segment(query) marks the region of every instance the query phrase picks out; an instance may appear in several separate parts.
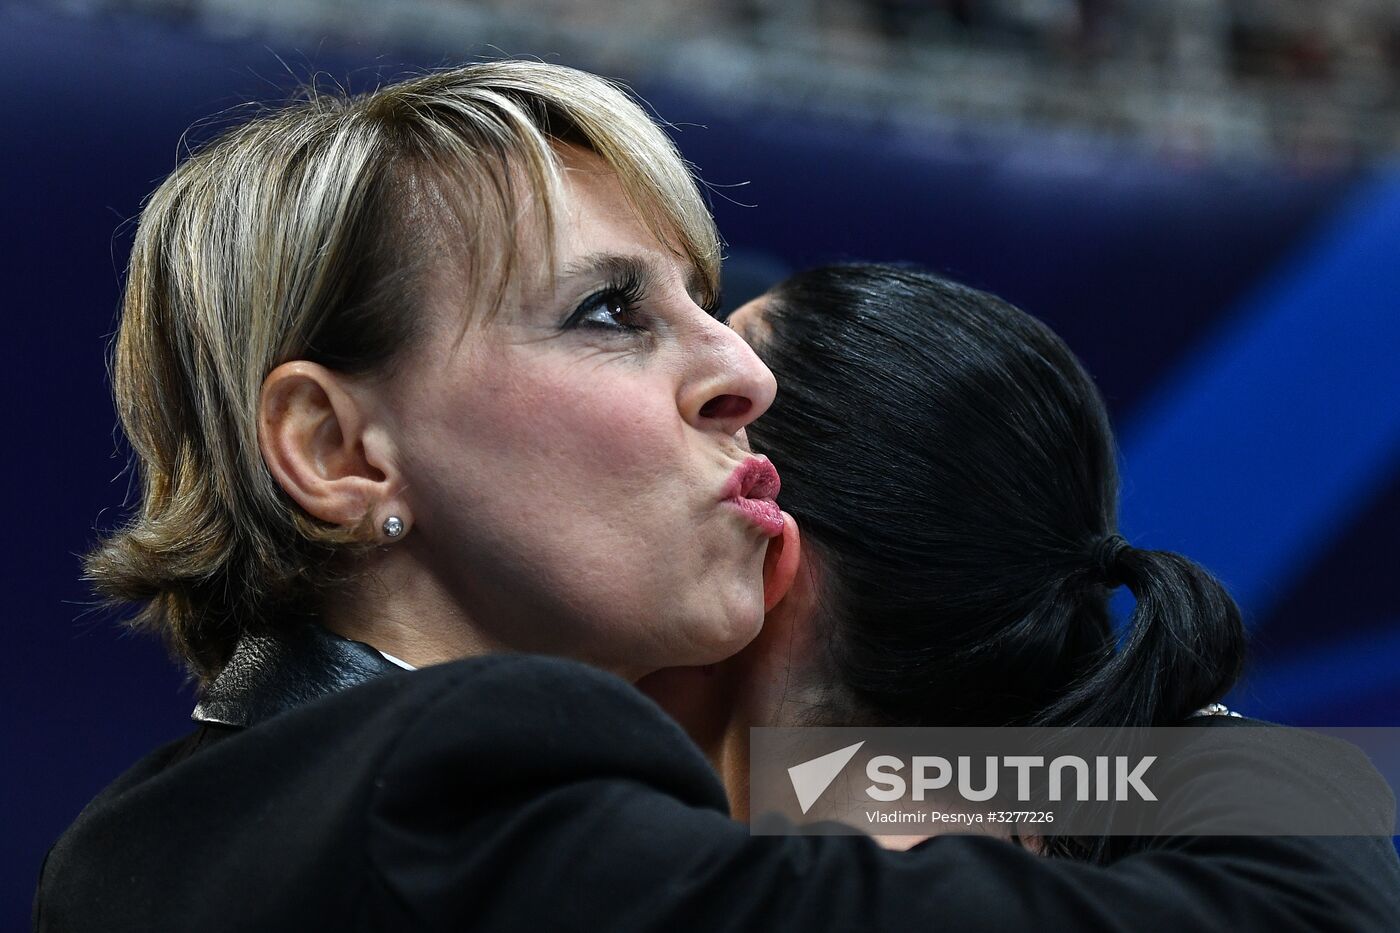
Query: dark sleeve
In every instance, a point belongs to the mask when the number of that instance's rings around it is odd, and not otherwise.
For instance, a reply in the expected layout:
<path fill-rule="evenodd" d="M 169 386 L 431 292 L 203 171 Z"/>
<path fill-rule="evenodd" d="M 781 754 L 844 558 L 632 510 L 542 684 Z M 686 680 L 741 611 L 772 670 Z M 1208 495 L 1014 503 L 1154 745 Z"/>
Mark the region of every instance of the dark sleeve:
<path fill-rule="evenodd" d="M 496 664 L 467 676 L 451 676 L 418 708 L 380 773 L 366 828 L 370 865 L 368 921 L 377 928 L 630 931 L 1006 930 L 1157 931 L 1400 930 L 1400 865 L 1388 839 L 1210 837 L 1171 839 L 1105 866 L 1038 857 L 1000 840 L 970 836 L 937 836 L 906 852 L 886 851 L 864 836 L 754 836 L 727 816 L 722 791 L 704 760 L 675 725 L 625 682 L 569 662 L 525 659 Z"/>

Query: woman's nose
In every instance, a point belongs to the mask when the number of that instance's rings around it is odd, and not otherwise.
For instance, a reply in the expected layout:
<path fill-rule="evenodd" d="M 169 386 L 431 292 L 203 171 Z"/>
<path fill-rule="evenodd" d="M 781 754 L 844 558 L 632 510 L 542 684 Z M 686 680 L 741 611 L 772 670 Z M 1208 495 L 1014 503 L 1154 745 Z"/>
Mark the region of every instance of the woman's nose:
<path fill-rule="evenodd" d="M 689 374 L 680 401 L 682 413 L 688 422 L 703 430 L 718 430 L 727 435 L 735 435 L 767 410 L 775 398 L 777 387 L 774 375 L 736 332 L 721 322 L 707 316 L 701 334 L 701 347 L 689 357 Z"/>

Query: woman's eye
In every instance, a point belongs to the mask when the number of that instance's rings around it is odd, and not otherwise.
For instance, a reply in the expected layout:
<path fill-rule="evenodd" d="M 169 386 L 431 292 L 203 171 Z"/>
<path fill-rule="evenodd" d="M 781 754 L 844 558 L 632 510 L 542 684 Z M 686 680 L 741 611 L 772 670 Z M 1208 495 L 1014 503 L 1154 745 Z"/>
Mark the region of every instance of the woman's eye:
<path fill-rule="evenodd" d="M 639 331 L 645 329 L 639 324 L 640 316 L 634 304 L 627 296 L 615 291 L 611 291 L 592 296 L 579 306 L 566 323 L 566 328 L 583 327 L 615 331 Z"/>

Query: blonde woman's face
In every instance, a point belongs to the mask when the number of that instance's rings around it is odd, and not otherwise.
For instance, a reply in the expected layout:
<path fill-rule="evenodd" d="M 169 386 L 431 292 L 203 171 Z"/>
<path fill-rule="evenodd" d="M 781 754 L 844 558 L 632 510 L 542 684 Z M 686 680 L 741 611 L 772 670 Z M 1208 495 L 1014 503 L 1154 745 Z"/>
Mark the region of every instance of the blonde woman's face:
<path fill-rule="evenodd" d="M 698 306 L 694 270 L 655 239 L 633 215 L 615 177 L 596 156 L 565 148 L 566 187 L 557 234 L 557 277 L 513 290 L 498 315 L 459 338 L 462 318 L 476 299 L 455 269 L 440 268 L 429 289 L 430 338 L 406 359 L 388 392 L 413 530 L 402 542 L 463 622 L 505 648 L 575 657 L 633 678 L 663 666 L 711 663 L 732 654 L 755 637 L 763 618 L 761 569 L 767 541 L 781 529 L 770 466 L 748 452 L 743 428 L 770 407 L 775 379 L 739 336 Z"/>

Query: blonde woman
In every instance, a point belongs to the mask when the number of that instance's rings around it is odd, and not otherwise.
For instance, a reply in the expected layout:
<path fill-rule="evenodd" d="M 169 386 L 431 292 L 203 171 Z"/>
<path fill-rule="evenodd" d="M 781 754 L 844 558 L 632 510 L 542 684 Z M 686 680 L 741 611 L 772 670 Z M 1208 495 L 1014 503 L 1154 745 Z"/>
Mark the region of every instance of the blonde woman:
<path fill-rule="evenodd" d="M 775 469 L 748 451 L 743 431 L 774 399 L 774 379 L 737 335 L 710 316 L 718 285 L 718 239 L 692 179 L 663 134 L 624 94 L 594 76 L 537 63 L 501 62 L 429 75 L 350 100 L 326 97 L 259 118 L 190 158 L 158 190 L 142 212 L 115 354 L 115 395 L 143 482 L 132 518 L 91 552 L 87 572 L 106 595 L 137 605 L 136 625 L 162 634 L 202 684 L 194 733 L 150 754 L 98 796 L 48 854 L 34 908 L 39 930 L 595 930 L 945 928 L 961 920 L 987 928 L 1151 928 L 1192 918 L 1195 868 L 1178 869 L 1179 891 L 1153 892 L 1132 877 L 1042 860 L 995 839 L 936 839 L 908 853 L 884 852 L 866 838 L 753 838 L 727 814 L 724 790 L 696 747 L 629 682 L 661 667 L 714 663 L 748 643 L 796 573 L 797 528 L 778 511 Z"/>

